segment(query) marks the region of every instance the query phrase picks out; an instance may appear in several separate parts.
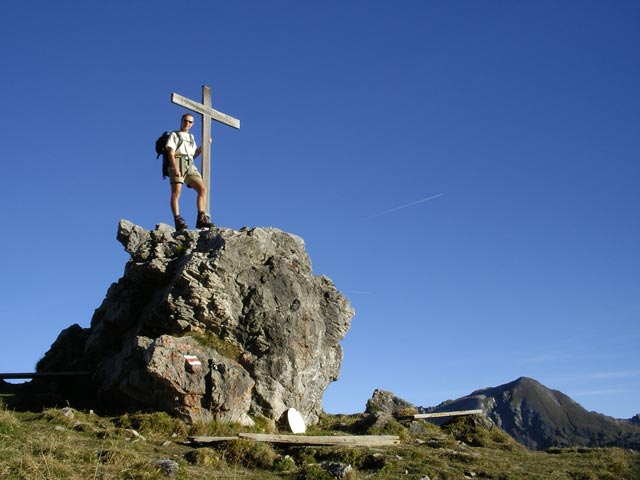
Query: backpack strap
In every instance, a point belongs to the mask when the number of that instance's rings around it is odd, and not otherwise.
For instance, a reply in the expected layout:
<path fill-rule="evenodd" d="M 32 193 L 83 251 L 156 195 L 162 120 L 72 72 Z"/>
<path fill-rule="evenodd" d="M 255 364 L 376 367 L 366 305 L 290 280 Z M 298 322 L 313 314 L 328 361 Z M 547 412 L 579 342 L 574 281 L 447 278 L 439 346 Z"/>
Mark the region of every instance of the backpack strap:
<path fill-rule="evenodd" d="M 169 162 L 169 156 L 167 152 L 166 151 L 166 146 L 163 155 L 163 164 L 162 166 L 163 178 L 166 178 L 168 176 Z M 171 133 L 176 133 L 177 137 L 178 137 L 178 141 L 176 145 L 175 151 L 177 151 L 183 142 L 182 138 L 180 136 L 177 131 L 169 131 L 168 134 L 171 135 Z"/>
<path fill-rule="evenodd" d="M 177 152 L 177 151 L 183 142 L 183 141 L 178 131 L 174 131 L 171 133 L 176 133 L 176 135 L 178 139 L 178 141 L 176 145 L 175 152 Z"/>

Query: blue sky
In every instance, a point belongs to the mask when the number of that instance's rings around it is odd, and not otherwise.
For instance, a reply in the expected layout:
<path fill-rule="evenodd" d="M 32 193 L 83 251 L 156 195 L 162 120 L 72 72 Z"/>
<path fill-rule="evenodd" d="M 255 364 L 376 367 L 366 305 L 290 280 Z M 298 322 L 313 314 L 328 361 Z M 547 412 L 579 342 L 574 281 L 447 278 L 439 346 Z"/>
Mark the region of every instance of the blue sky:
<path fill-rule="evenodd" d="M 163 130 L 177 128 L 182 109 L 169 101 L 172 91 L 199 101 L 203 84 L 213 88 L 213 107 L 242 121 L 240 131 L 213 122 L 212 218 L 220 227 L 273 226 L 303 237 L 316 273 L 329 276 L 357 310 L 345 342 L 341 377 L 325 392 L 324 410 L 334 413 L 361 412 L 376 387 L 389 390 L 415 404 L 429 406 L 526 375 L 569 395 L 586 408 L 624 419 L 640 412 L 640 267 L 640 94 L 640 3 L 633 1 L 317 1 L 96 2 L 24 0 L 3 5 L 0 35 L 0 121 L 5 179 L 0 198 L 5 207 L 0 247 L 2 253 L 0 371 L 31 371 L 61 330 L 74 323 L 87 326 L 110 285 L 122 275 L 127 256 L 115 237 L 121 217 L 147 228 L 171 221 L 167 182 L 162 180 L 152 144 Z M 182 213 L 193 226 L 196 200 L 190 190 L 182 196 Z"/>

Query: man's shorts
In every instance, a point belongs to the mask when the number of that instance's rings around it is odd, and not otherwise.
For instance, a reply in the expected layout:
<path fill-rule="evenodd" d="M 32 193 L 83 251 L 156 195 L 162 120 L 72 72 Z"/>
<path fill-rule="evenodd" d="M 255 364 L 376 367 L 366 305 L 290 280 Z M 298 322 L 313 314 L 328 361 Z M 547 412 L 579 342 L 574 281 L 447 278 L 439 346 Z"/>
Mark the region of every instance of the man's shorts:
<path fill-rule="evenodd" d="M 188 186 L 198 180 L 202 180 L 202 176 L 194 164 L 193 159 L 186 157 L 181 157 L 176 159 L 181 172 L 181 176 L 176 176 L 174 170 L 169 166 L 169 170 L 170 183 L 184 183 Z"/>

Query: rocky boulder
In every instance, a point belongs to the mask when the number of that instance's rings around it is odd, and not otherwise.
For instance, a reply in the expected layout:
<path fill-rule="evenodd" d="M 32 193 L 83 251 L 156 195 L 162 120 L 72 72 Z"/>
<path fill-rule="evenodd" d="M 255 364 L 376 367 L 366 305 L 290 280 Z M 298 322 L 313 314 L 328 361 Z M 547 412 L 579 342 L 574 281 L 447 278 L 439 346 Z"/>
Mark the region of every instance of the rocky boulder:
<path fill-rule="evenodd" d="M 337 380 L 342 360 L 342 342 L 354 313 L 347 300 L 327 277 L 314 275 L 302 238 L 273 228 L 191 230 L 176 232 L 171 226 L 161 224 L 152 232 L 122 219 L 116 236 L 130 256 L 123 277 L 110 287 L 102 304 L 95 312 L 89 329 L 73 326 L 63 331 L 38 365 L 38 371 L 87 370 L 92 374 L 81 393 L 113 409 L 156 409 L 176 414 L 191 420 L 216 420 L 250 423 L 250 416 L 261 415 L 275 420 L 291 406 L 302 413 L 308 423 L 316 422 L 322 409 L 322 396 L 329 383 Z M 78 392 L 59 384 L 60 394 L 71 400 Z"/>
<path fill-rule="evenodd" d="M 392 392 L 379 389 L 375 389 L 372 396 L 367 402 L 365 412 L 366 413 L 382 413 L 394 416 L 403 416 L 417 413 L 416 407 L 411 403 L 397 396 Z"/>

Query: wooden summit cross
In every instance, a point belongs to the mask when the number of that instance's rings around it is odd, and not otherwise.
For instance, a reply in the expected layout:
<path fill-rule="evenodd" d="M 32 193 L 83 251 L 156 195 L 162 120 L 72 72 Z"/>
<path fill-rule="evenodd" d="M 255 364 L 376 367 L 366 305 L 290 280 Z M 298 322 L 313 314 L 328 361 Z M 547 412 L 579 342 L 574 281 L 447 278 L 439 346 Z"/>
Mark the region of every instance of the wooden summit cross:
<path fill-rule="evenodd" d="M 202 116 L 202 136 L 201 145 L 202 165 L 201 172 L 207 192 L 205 211 L 210 215 L 210 198 L 211 194 L 210 183 L 210 145 L 209 140 L 211 137 L 211 120 L 215 120 L 239 130 L 241 122 L 237 119 L 216 110 L 211 107 L 211 88 L 203 84 L 202 89 L 202 104 L 182 96 L 176 93 L 172 93 L 171 98 L 172 103 L 179 105 Z"/>

